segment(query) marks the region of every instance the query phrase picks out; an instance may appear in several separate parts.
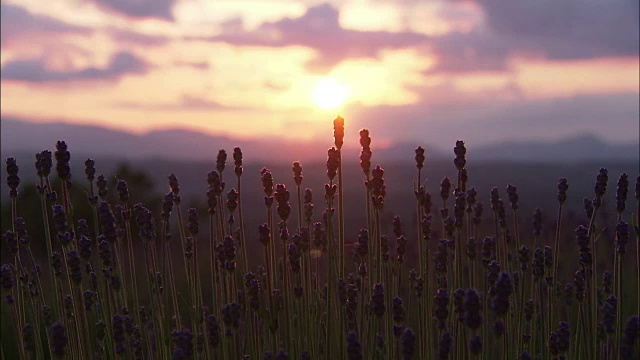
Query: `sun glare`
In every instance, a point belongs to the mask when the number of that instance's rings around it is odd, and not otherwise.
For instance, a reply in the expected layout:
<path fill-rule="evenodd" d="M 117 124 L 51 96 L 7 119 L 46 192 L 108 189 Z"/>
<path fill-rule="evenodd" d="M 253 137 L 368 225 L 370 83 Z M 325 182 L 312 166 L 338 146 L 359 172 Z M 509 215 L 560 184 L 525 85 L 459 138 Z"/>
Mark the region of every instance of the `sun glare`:
<path fill-rule="evenodd" d="M 312 96 L 313 101 L 320 109 L 336 109 L 344 103 L 347 97 L 349 92 L 347 87 L 333 79 L 325 78 L 320 80 L 313 91 Z"/>

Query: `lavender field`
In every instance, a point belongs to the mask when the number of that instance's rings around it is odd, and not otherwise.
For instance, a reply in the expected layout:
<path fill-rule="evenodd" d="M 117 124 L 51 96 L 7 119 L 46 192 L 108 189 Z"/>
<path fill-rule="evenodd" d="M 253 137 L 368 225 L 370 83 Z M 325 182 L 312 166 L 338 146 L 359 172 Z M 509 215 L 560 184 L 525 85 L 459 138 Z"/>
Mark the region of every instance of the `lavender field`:
<path fill-rule="evenodd" d="M 360 130 L 360 164 L 343 159 L 344 119 L 334 119 L 334 140 L 323 167 L 292 162 L 287 175 L 278 161 L 278 177 L 267 167 L 246 172 L 242 149 L 220 150 L 209 172 L 187 180 L 171 174 L 163 180 L 169 191 L 162 197 L 152 191 L 153 180 L 132 168 L 116 169 L 122 178 L 99 175 L 100 163 L 87 158 L 84 169 L 70 168 L 70 144 L 59 141 L 54 151 L 44 150 L 35 156 L 36 179 L 20 178 L 26 165 L 8 157 L 5 170 L 8 196 L 2 219 L 2 358 L 249 359 L 637 359 L 639 352 L 639 247 L 640 179 L 637 174 L 594 168 L 588 186 L 578 186 L 584 193 L 574 192 L 573 179 L 560 172 L 547 193 L 529 181 L 525 171 L 514 184 L 487 186 L 487 172 L 500 179 L 502 165 L 467 165 L 467 150 L 463 141 L 456 142 L 445 177 L 433 178 L 428 150 L 418 147 L 406 156 L 416 161 L 376 165 L 375 134 Z M 613 164 L 617 170 L 638 171 L 631 165 Z M 202 191 L 187 190 L 184 184 L 202 184 Z"/>

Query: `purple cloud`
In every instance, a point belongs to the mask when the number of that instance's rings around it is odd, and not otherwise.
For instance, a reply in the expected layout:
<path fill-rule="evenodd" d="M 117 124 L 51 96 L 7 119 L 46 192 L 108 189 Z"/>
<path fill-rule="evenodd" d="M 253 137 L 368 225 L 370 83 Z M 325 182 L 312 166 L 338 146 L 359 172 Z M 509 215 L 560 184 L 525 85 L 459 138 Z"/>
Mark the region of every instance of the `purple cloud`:
<path fill-rule="evenodd" d="M 148 65 L 133 54 L 126 52 L 120 52 L 113 57 L 107 66 L 103 68 L 89 67 L 80 70 L 66 71 L 56 71 L 47 69 L 42 59 L 28 60 L 18 60 L 9 62 L 2 66 L 1 76 L 2 80 L 39 83 L 52 82 L 60 82 L 100 80 L 114 80 L 126 75 L 133 74 L 142 74 L 148 70 Z"/>
<path fill-rule="evenodd" d="M 583 0 L 565 1 L 545 0 L 533 2 L 526 0 L 511 1 L 507 4 L 499 0 L 478 0 L 485 12 L 488 24 L 495 32 L 523 40 L 523 45 L 529 49 L 542 51 L 548 58 L 559 59 L 577 59 L 607 56 L 637 56 L 640 38 L 639 21 L 639 1 L 630 1 L 612 2 L 592 0 Z"/>
<path fill-rule="evenodd" d="M 128 30 L 112 28 L 105 29 L 105 33 L 109 36 L 116 42 L 122 44 L 122 43 L 138 47 L 150 47 L 166 45 L 170 40 L 168 37 L 161 35 L 156 35 L 146 34 Z"/>
<path fill-rule="evenodd" d="M 177 0 L 90 0 L 100 7 L 106 10 L 110 10 L 123 15 L 134 18 L 156 18 L 166 20 L 173 20 L 172 9 Z"/>
<path fill-rule="evenodd" d="M 173 64 L 180 67 L 187 67 L 199 70 L 206 70 L 210 69 L 210 64 L 205 61 L 198 62 L 188 61 L 178 61 Z"/>
<path fill-rule="evenodd" d="M 98 31 L 102 31 L 118 43 L 127 45 L 140 46 L 144 47 L 165 45 L 170 39 L 161 35 L 153 35 L 140 33 L 130 30 L 113 28 L 113 27 L 98 29 L 73 25 L 48 16 L 34 14 L 19 6 L 15 5 L 2 3 L 0 6 L 0 38 L 3 49 L 14 44 L 27 43 L 33 43 L 29 37 L 39 37 L 47 41 L 56 35 L 63 34 L 74 34 L 84 36 L 90 35 Z"/>
<path fill-rule="evenodd" d="M 42 15 L 36 15 L 31 13 L 22 7 L 11 4 L 2 3 L 0 6 L 0 41 L 3 48 L 15 41 L 21 41 L 26 36 L 37 34 L 55 34 L 72 33 L 85 35 L 91 33 L 92 29 L 87 28 L 66 23 L 51 17 Z"/>
<path fill-rule="evenodd" d="M 428 38 L 424 35 L 411 32 L 359 31 L 342 28 L 339 23 L 339 11 L 328 4 L 321 4 L 308 9 L 304 15 L 298 18 L 287 18 L 274 22 L 266 22 L 254 31 L 239 30 L 239 26 L 227 26 L 225 31 L 220 35 L 207 38 L 207 40 L 227 43 L 239 46 L 258 46 L 269 47 L 302 46 L 314 49 L 317 53 L 317 57 L 309 64 L 310 68 L 316 70 L 329 68 L 348 58 L 376 58 L 381 49 L 392 49 L 412 47 L 424 43 Z"/>
<path fill-rule="evenodd" d="M 438 64 L 429 71 L 438 72 L 501 71 L 508 70 L 508 57 L 519 54 L 537 56 L 552 60 L 577 60 L 610 57 L 638 57 L 640 35 L 638 1 L 605 2 L 593 0 L 560 1 L 550 0 L 533 1 L 525 0 L 475 0 L 484 11 L 486 24 L 475 29 L 469 33 L 454 33 L 432 38 L 430 44 L 432 52 L 438 59 Z"/>
<path fill-rule="evenodd" d="M 471 33 L 463 33 L 453 32 L 433 38 L 430 44 L 430 51 L 437 59 L 437 63 L 432 67 L 427 70 L 427 73 L 459 73 L 472 72 L 503 71 L 507 69 L 508 65 L 508 58 L 512 50 L 512 44 L 502 36 L 481 30 L 477 30 Z"/>
<path fill-rule="evenodd" d="M 167 103 L 145 104 L 133 102 L 122 102 L 117 105 L 128 108 L 155 110 L 170 111 L 185 111 L 194 110 L 199 111 L 214 110 L 218 111 L 229 110 L 247 110 L 253 108 L 247 107 L 225 105 L 213 100 L 188 94 L 183 94 L 179 101 L 175 103 Z"/>

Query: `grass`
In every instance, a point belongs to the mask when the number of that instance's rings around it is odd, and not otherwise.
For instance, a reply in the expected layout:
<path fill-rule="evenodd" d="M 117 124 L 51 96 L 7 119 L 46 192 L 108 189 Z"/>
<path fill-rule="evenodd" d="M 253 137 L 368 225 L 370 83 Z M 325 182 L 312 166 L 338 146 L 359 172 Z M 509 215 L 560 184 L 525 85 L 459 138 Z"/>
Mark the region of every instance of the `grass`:
<path fill-rule="evenodd" d="M 486 194 L 478 194 L 467 171 L 465 144 L 458 140 L 454 149 L 455 177 L 443 179 L 439 186 L 426 183 L 424 148 L 415 149 L 414 202 L 401 205 L 413 209 L 414 218 L 389 217 L 386 170 L 371 163 L 375 158 L 368 130 L 360 131 L 361 160 L 359 171 L 343 166 L 344 119 L 334 120 L 334 146 L 328 151 L 324 191 L 318 194 L 306 189 L 302 164 L 292 163 L 293 188 L 277 182 L 266 167 L 259 173 L 265 201 L 246 203 L 242 151 L 235 148 L 232 167 L 224 150 L 219 153 L 214 170 L 207 174 L 207 214 L 184 206 L 179 181 L 173 174 L 168 178 L 169 190 L 159 207 L 131 201 L 146 190 L 136 187 L 132 194 L 124 179 L 111 184 L 96 174 L 94 161 L 85 162 L 86 193 L 70 186 L 70 155 L 64 142 L 58 142 L 55 153 L 44 151 L 36 156 L 38 204 L 18 204 L 19 171 L 14 159 L 7 159 L 7 180 L 11 203 L 11 227 L 3 230 L 3 249 L 10 261 L 2 265 L 2 354 L 4 358 L 65 358 L 232 359 L 290 358 L 313 359 L 455 359 L 526 358 L 637 359 L 639 298 L 638 221 L 640 188 L 636 182 L 635 199 L 629 199 L 628 178 L 622 174 L 615 189 L 608 188 L 609 175 L 605 168 L 598 172 L 593 194 L 586 194 L 585 214 L 569 220 L 563 211 L 572 180 L 559 179 L 556 216 L 553 220 L 534 215 L 532 234 L 529 218 L 521 212 L 517 187 L 509 185 L 503 197 L 497 188 Z M 346 234 L 348 211 L 359 211 L 362 222 L 355 242 Z M 244 213 L 261 208 L 265 218 L 259 228 L 247 228 Z M 344 187 L 345 172 L 360 171 L 364 185 L 360 190 Z M 602 221 L 607 202 L 616 203 L 615 220 Z M 30 239 L 26 223 L 42 224 L 37 238 Z M 363 201 L 358 205 L 345 203 L 358 198 L 348 192 L 361 191 Z M 552 222 L 552 231 L 546 231 L 541 222 Z M 611 234 L 604 231 L 613 222 L 616 230 Z"/>

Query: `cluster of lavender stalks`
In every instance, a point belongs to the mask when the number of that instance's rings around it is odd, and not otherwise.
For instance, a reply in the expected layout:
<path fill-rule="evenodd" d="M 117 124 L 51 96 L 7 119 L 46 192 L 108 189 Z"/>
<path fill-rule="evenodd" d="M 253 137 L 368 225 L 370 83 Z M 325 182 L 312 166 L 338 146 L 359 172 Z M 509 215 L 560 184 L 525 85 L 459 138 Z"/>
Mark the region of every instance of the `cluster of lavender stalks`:
<path fill-rule="evenodd" d="M 597 176 L 594 199 L 585 201 L 585 225 L 575 229 L 577 268 L 570 279 L 557 276 L 563 208 L 569 187 L 564 177 L 558 182 L 558 207 L 555 238 L 541 236 L 542 213 L 535 211 L 533 234 L 521 234 L 517 188 L 507 186 L 507 203 L 495 187 L 490 193 L 491 216 L 485 216 L 475 188 L 468 186 L 464 142 L 458 141 L 454 149 L 457 180 L 442 179 L 438 194 L 427 193 L 423 180 L 424 148 L 414 151 L 417 170 L 414 189 L 418 239 L 407 239 L 400 217 L 393 220 L 393 234 L 381 231 L 386 191 L 383 168 L 371 168 L 371 139 L 367 130 L 360 131 L 361 163 L 367 201 L 361 205 L 367 219 L 353 244 L 345 244 L 342 153 L 345 120 L 338 116 L 334 121 L 335 146 L 328 151 L 327 182 L 320 198 L 303 187 L 302 166 L 293 162 L 294 198 L 284 184 L 276 184 L 268 168 L 260 171 L 264 192 L 265 223 L 257 229 L 244 229 L 241 180 L 243 173 L 241 149 L 233 149 L 233 175 L 224 174 L 228 154 L 220 150 L 215 171 L 208 173 L 208 232 L 201 232 L 197 210 L 181 208 L 180 183 L 172 173 L 159 218 L 142 204 L 130 204 L 126 181 L 117 181 L 118 204 L 107 203 L 107 181 L 96 173 L 93 160 L 86 160 L 87 198 L 70 199 L 70 155 L 64 142 L 58 142 L 55 153 L 44 151 L 36 156 L 42 214 L 22 214 L 43 217 L 46 238 L 31 242 L 16 202 L 20 180 L 15 159 L 6 160 L 14 225 L 1 236 L 15 261 L 1 266 L 3 301 L 16 335 L 2 333 L 2 353 L 5 358 L 248 359 L 578 359 L 638 359 L 639 315 L 623 317 L 623 307 L 639 313 L 638 255 L 625 252 L 632 228 L 638 240 L 638 209 L 630 215 L 632 226 L 624 220 L 629 181 L 626 173 L 620 176 L 616 193 L 617 223 L 612 251 L 594 251 L 602 230 L 595 221 L 607 189 L 608 171 L 602 168 Z M 89 201 L 94 211 L 91 219 L 75 219 L 73 202 Z M 30 247 L 45 243 L 49 262 L 38 265 Z M 53 189 L 50 179 L 54 159 L 61 188 Z M 622 299 L 622 284 L 630 284 L 638 296 Z M 481 222 L 490 223 L 490 234 L 479 234 Z M 640 178 L 636 181 L 635 198 L 640 204 Z M 438 226 L 440 238 L 431 238 Z M 179 242 L 181 256 L 174 256 Z M 236 188 L 224 192 L 232 182 Z M 405 260 L 418 258 L 415 265 Z"/>

